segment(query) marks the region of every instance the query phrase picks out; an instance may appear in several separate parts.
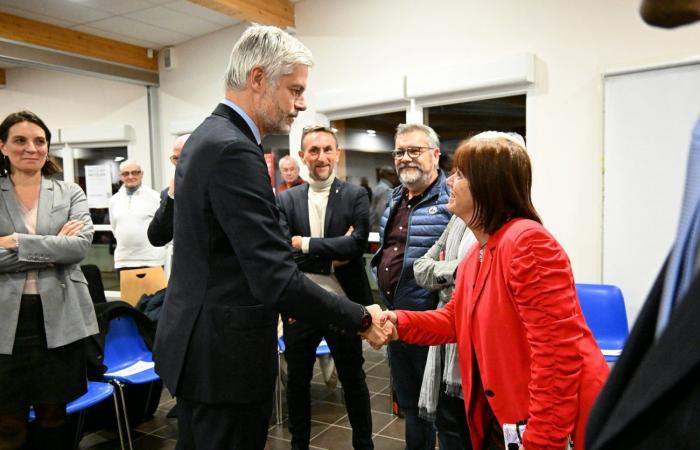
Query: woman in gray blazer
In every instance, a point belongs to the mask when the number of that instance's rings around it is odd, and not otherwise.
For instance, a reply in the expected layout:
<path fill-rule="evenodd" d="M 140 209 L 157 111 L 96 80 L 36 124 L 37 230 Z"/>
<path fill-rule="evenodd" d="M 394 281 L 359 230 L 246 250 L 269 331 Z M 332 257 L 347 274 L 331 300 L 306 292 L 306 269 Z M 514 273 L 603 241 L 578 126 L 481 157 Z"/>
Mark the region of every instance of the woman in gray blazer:
<path fill-rule="evenodd" d="M 94 310 L 85 278 L 77 264 L 86 256 L 93 237 L 93 227 L 84 193 L 76 184 L 50 179 L 61 169 L 47 156 L 51 133 L 40 118 L 27 110 L 8 115 L 0 126 L 0 149 L 3 155 L 0 161 L 0 448 L 71 449 L 73 437 L 67 423 L 65 404 L 86 392 L 86 378 L 84 338 L 98 332 Z M 36 410 L 36 425 L 28 432 L 28 414 L 30 405 Z"/>

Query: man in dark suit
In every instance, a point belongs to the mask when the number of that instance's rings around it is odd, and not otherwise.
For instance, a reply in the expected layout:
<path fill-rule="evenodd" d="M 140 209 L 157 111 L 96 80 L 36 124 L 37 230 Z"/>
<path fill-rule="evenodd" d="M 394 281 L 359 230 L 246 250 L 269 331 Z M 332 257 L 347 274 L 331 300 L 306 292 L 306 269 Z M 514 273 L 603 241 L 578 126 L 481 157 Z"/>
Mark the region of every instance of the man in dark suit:
<path fill-rule="evenodd" d="M 695 127 L 691 144 L 680 223 L 674 246 L 638 317 L 624 349 L 614 368 L 589 417 L 586 444 L 588 450 L 623 450 L 700 449 L 700 321 L 700 277 L 698 273 L 698 234 L 697 227 L 700 222 L 700 119 Z M 643 0 L 641 10 L 645 22 L 664 27 L 674 27 L 700 19 L 700 0 Z"/>
<path fill-rule="evenodd" d="M 335 129 L 316 126 L 303 128 L 299 155 L 309 170 L 309 183 L 288 189 L 278 195 L 278 203 L 282 225 L 288 232 L 298 266 L 312 280 L 329 291 L 342 295 L 362 305 L 372 305 L 373 299 L 362 257 L 367 244 L 369 229 L 369 203 L 367 193 L 362 187 L 340 181 L 335 177 L 334 170 L 340 154 Z M 363 367 L 362 343 L 359 336 L 338 334 L 301 321 L 283 317 L 285 353 L 287 364 L 287 401 L 289 413 L 289 429 L 292 436 L 292 450 L 308 450 L 311 430 L 310 386 L 317 347 L 324 336 L 331 351 L 343 389 L 348 416 L 353 432 L 352 444 L 355 449 L 373 449 L 370 400 Z"/>
<path fill-rule="evenodd" d="M 161 192 L 161 202 L 159 207 L 154 214 L 147 231 L 148 239 L 152 246 L 161 247 L 172 241 L 173 235 L 174 200 L 175 190 L 174 178 L 171 178 L 169 186 Z M 169 159 L 176 168 L 179 157 L 186 142 L 190 135 L 186 134 L 180 136 L 174 141 Z"/>
<path fill-rule="evenodd" d="M 174 239 L 177 244 L 167 295 L 159 322 L 154 351 L 156 369 L 167 387 L 178 399 L 178 449 L 245 450 L 262 450 L 265 445 L 277 372 L 277 316 L 281 313 L 330 330 L 352 334 L 360 332 L 376 345 L 385 341 L 386 335 L 378 325 L 379 308 L 373 305 L 368 308 L 328 292 L 309 280 L 298 270 L 282 228 L 260 142 L 263 136 L 273 133 L 287 134 L 296 115 L 305 109 L 304 91 L 312 58 L 308 49 L 279 28 L 255 25 L 247 29 L 233 48 L 227 73 L 225 99 L 191 135 L 179 159 L 175 179 L 178 191 L 174 220 Z"/>

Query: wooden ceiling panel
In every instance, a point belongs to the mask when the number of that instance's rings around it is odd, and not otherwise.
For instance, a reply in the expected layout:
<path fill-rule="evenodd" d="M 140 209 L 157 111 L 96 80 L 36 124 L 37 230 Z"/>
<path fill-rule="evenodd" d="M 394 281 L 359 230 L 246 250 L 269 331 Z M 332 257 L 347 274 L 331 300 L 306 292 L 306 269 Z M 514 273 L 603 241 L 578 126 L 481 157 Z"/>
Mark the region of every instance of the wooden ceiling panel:
<path fill-rule="evenodd" d="M 188 0 L 191 2 L 205 7 L 239 20 L 277 26 L 283 28 L 290 27 L 294 27 L 295 22 L 294 15 L 294 8 L 289 0 L 267 0 L 263 1 L 257 0 Z"/>

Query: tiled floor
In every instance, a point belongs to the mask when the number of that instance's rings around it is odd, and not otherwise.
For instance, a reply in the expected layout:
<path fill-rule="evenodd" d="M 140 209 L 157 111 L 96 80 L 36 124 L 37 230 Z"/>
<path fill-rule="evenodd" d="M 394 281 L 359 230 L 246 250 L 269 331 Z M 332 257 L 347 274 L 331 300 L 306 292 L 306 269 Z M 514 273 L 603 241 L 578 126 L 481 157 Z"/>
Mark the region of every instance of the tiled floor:
<path fill-rule="evenodd" d="M 392 450 L 404 448 L 404 421 L 391 413 L 391 400 L 389 384 L 389 370 L 386 360 L 385 350 L 375 351 L 365 344 L 365 368 L 371 399 L 375 450 Z M 343 396 L 340 388 L 329 389 L 324 382 L 317 364 L 312 385 L 312 438 L 310 443 L 312 449 L 344 450 L 351 449 L 351 430 L 343 402 Z M 135 450 L 170 450 L 176 447 L 177 427 L 176 420 L 164 417 L 175 402 L 165 390 L 161 399 L 161 403 L 155 414 L 154 418 L 138 426 L 134 432 Z M 112 431 L 104 430 L 84 437 L 80 445 L 80 450 L 115 450 L 120 449 L 118 437 Z M 280 425 L 274 424 L 274 413 L 268 435 L 267 450 L 290 449 L 290 438 L 286 420 Z M 286 415 L 286 401 L 283 406 Z"/>

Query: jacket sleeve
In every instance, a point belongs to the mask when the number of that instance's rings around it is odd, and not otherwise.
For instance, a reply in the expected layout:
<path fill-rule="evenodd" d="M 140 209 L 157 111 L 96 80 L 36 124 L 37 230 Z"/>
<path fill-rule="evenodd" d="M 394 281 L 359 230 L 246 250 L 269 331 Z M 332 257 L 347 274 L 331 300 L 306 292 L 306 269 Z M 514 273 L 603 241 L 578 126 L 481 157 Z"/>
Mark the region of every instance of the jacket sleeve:
<path fill-rule="evenodd" d="M 17 257 L 18 261 L 60 264 L 76 264 L 83 260 L 87 254 L 92 242 L 94 231 L 93 225 L 89 211 L 85 194 L 78 185 L 71 183 L 65 185 L 70 197 L 68 220 L 80 220 L 84 225 L 79 235 L 75 236 L 62 236 L 18 234 Z"/>
<path fill-rule="evenodd" d="M 398 329 L 399 339 L 407 343 L 423 345 L 438 345 L 456 342 L 456 334 L 454 322 L 454 313 L 455 301 L 451 301 L 445 305 L 445 307 L 437 310 L 419 311 L 407 311 L 399 310 L 395 311 L 398 319 Z"/>
<path fill-rule="evenodd" d="M 365 308 L 345 298 L 333 295 L 309 280 L 298 269 L 292 258 L 291 246 L 284 236 L 284 232 L 280 224 L 280 214 L 275 202 L 267 170 L 259 148 L 235 142 L 223 149 L 217 162 L 217 167 L 208 181 L 212 212 L 221 226 L 240 262 L 243 273 L 254 296 L 260 303 L 271 309 L 322 328 L 340 332 L 358 332 Z"/>
<path fill-rule="evenodd" d="M 148 227 L 147 234 L 149 242 L 154 246 L 161 247 L 172 241 L 173 235 L 174 200 L 168 194 L 166 189 L 163 193 L 159 207 L 155 212 L 153 217 Z"/>
<path fill-rule="evenodd" d="M 576 307 L 577 299 L 569 260 L 562 248 L 545 230 L 540 228 L 526 231 L 517 237 L 514 243 L 510 272 L 509 285 L 527 335 L 531 360 L 529 389 L 530 399 L 527 429 L 522 439 L 525 449 L 561 449 L 565 447 L 567 436 L 573 432 L 579 404 L 578 393 L 583 359 L 578 350 L 577 342 L 583 335 Z"/>
<path fill-rule="evenodd" d="M 366 248 L 369 232 L 369 202 L 367 193 L 364 189 L 360 188 L 357 192 L 353 206 L 352 221 L 353 231 L 349 236 L 343 236 L 323 238 L 310 238 L 309 245 L 309 256 L 332 260 L 348 260 L 362 257 Z"/>
<path fill-rule="evenodd" d="M 454 274 L 460 262 L 460 259 L 455 259 L 450 261 L 440 260 L 440 253 L 445 251 L 447 239 L 450 232 L 453 228 L 453 220 L 451 220 L 440 237 L 426 253 L 415 261 L 413 266 L 416 283 L 421 287 L 432 290 L 438 290 L 454 284 Z"/>
<path fill-rule="evenodd" d="M 0 273 L 21 272 L 35 270 L 39 270 L 50 266 L 50 263 L 37 262 L 19 261 L 16 250 L 0 249 Z"/>

